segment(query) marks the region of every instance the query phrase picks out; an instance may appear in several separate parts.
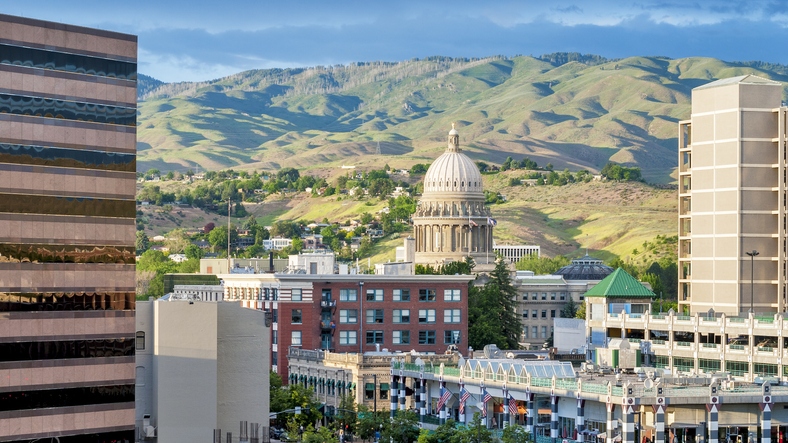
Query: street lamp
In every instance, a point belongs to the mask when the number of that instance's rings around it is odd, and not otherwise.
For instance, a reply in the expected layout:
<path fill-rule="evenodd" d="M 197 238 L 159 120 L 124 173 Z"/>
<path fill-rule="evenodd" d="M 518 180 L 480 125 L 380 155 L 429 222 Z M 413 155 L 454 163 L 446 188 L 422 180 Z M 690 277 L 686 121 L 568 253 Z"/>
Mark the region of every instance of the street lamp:
<path fill-rule="evenodd" d="M 754 314 L 753 304 L 754 306 L 754 257 L 759 255 L 759 253 L 756 249 L 751 252 L 746 252 L 747 255 L 751 257 L 751 303 L 750 312 Z"/>

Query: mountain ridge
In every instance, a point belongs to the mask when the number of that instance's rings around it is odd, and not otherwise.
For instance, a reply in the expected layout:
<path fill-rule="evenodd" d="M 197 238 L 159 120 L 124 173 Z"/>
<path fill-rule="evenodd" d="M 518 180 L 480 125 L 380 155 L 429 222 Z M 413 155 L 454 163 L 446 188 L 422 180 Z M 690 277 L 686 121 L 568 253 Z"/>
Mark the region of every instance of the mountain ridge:
<path fill-rule="evenodd" d="M 591 55 L 559 53 L 541 56 L 493 57 L 479 59 L 435 57 L 398 62 L 362 62 L 341 66 L 247 71 L 209 82 L 162 84 L 143 90 L 139 106 L 138 159 L 139 169 L 184 170 L 196 167 L 203 169 L 274 169 L 287 166 L 336 172 L 343 163 L 367 167 L 405 167 L 430 161 L 439 155 L 450 123 L 457 122 L 464 150 L 474 159 L 501 164 L 506 157 L 530 157 L 540 164 L 553 163 L 557 169 L 598 171 L 609 161 L 642 168 L 644 177 L 654 183 L 670 183 L 676 167 L 676 122 L 689 117 L 691 89 L 715 79 L 750 73 L 786 83 L 788 79 L 788 66 L 751 62 L 730 63 L 708 58 L 633 57 L 613 60 Z M 376 155 L 378 141 L 383 155 Z"/>

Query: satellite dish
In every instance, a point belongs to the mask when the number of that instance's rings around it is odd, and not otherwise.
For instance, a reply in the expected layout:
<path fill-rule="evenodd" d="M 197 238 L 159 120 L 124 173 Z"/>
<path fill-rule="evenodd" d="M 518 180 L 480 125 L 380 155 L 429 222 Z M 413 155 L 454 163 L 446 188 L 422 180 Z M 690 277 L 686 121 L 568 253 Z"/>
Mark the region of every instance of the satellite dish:
<path fill-rule="evenodd" d="M 644 382 L 644 385 L 646 389 L 652 389 L 654 386 L 654 381 L 650 379 L 646 379 Z"/>

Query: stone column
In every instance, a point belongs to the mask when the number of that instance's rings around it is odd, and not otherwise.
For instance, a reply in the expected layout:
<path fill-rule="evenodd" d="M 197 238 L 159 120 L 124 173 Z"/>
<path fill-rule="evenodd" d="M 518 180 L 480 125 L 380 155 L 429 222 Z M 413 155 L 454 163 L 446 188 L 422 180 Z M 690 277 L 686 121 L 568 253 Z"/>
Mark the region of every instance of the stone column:
<path fill-rule="evenodd" d="M 424 423 L 425 418 L 426 414 L 426 388 L 425 381 L 422 374 L 422 378 L 420 380 L 420 395 L 420 423 Z"/>
<path fill-rule="evenodd" d="M 607 403 L 607 421 L 606 440 L 605 438 L 606 443 L 613 443 L 613 414 L 615 406 L 611 403 Z"/>
<path fill-rule="evenodd" d="M 655 413 L 654 425 L 656 432 L 656 436 L 655 443 L 664 443 L 665 439 L 665 405 L 653 405 L 654 415 Z"/>
<path fill-rule="evenodd" d="M 390 406 L 390 410 L 391 418 L 393 419 L 396 413 L 398 401 L 397 394 L 398 396 L 398 376 L 392 375 L 391 379 L 391 383 L 390 402 L 391 400 Z"/>
<path fill-rule="evenodd" d="M 585 400 L 578 398 L 577 401 L 577 415 L 576 420 L 577 434 L 577 442 L 583 443 L 585 440 L 583 432 L 585 430 L 584 417 L 584 408 Z"/>
<path fill-rule="evenodd" d="M 400 375 L 400 385 L 399 396 L 400 410 L 406 410 L 406 378 L 402 375 Z"/>
<path fill-rule="evenodd" d="M 718 443 L 719 436 L 718 433 L 718 422 L 719 404 L 707 404 L 707 409 L 709 413 L 709 422 L 708 420 L 709 436 L 708 443 Z"/>
<path fill-rule="evenodd" d="M 443 403 L 439 409 L 439 424 L 441 425 L 445 423 L 446 419 L 446 403 Z M 440 388 L 439 395 L 443 396 L 443 394 L 445 391 L 445 382 L 441 380 L 440 384 L 441 390 Z M 440 404 L 440 400 L 439 398 L 439 402 Z"/>
<path fill-rule="evenodd" d="M 559 397 L 555 395 L 551 395 L 551 423 L 550 436 L 553 442 L 556 443 L 558 438 L 558 425 L 559 427 L 558 418 L 558 401 Z"/>
<path fill-rule="evenodd" d="M 762 410 L 761 425 L 762 431 L 762 438 L 761 443 L 771 443 L 771 415 L 773 403 L 759 403 Z"/>
<path fill-rule="evenodd" d="M 635 407 L 631 405 L 627 405 L 622 407 L 622 420 L 623 424 L 622 443 L 635 443 L 635 426 L 634 419 Z"/>
<path fill-rule="evenodd" d="M 510 418 L 509 403 L 509 398 L 508 391 L 505 387 L 503 390 L 503 412 L 504 412 L 502 425 L 505 427 L 509 425 Z"/>
<path fill-rule="evenodd" d="M 527 413 L 526 422 L 526 432 L 531 433 L 533 436 L 535 433 L 535 429 L 534 427 L 536 423 L 534 419 L 535 410 L 534 403 L 534 394 L 527 391 L 526 394 L 526 409 Z"/>

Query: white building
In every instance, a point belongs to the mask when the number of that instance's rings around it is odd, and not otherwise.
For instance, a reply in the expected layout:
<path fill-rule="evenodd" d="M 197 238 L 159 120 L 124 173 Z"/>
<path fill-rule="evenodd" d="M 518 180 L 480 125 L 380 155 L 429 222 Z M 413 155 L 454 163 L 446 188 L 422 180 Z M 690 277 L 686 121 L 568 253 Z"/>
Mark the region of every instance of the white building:
<path fill-rule="evenodd" d="M 263 240 L 263 247 L 268 250 L 281 250 L 291 246 L 292 244 L 292 239 L 284 238 L 270 238 L 272 239 Z"/>
<path fill-rule="evenodd" d="M 335 274 L 335 255 L 332 253 L 304 253 L 302 254 L 289 256 L 289 265 L 286 273 L 292 273 L 319 274 Z"/>
<path fill-rule="evenodd" d="M 192 297 L 204 301 L 222 301 L 224 292 L 223 285 L 174 285 L 173 294 L 170 296 L 175 298 Z"/>
<path fill-rule="evenodd" d="M 531 256 L 540 257 L 540 246 L 536 245 L 500 245 L 494 244 L 493 251 L 502 256 L 510 262 L 508 263 L 514 263 L 518 262 L 523 258 L 527 258 Z"/>
<path fill-rule="evenodd" d="M 268 434 L 269 410 L 270 326 L 265 325 L 265 312 L 242 308 L 240 303 L 158 299 L 160 300 L 136 303 L 136 421 L 147 442 L 209 441 L 215 430 L 238 432 L 240 420 L 259 424 L 262 435 Z"/>

